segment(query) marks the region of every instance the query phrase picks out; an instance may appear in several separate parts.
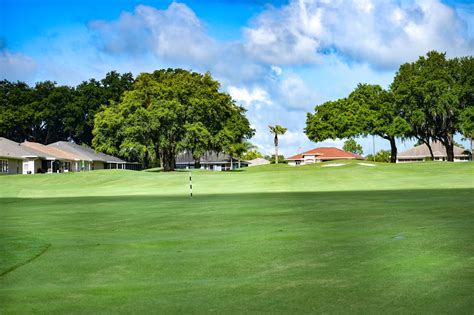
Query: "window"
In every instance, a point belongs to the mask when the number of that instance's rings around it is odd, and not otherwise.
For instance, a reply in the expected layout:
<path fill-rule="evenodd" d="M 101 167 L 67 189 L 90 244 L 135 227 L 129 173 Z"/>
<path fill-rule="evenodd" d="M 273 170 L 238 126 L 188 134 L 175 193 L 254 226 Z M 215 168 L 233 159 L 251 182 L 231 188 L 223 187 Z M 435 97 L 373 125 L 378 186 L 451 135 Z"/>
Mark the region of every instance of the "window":
<path fill-rule="evenodd" d="M 8 160 L 0 160 L 0 172 L 3 173 L 8 173 Z"/>

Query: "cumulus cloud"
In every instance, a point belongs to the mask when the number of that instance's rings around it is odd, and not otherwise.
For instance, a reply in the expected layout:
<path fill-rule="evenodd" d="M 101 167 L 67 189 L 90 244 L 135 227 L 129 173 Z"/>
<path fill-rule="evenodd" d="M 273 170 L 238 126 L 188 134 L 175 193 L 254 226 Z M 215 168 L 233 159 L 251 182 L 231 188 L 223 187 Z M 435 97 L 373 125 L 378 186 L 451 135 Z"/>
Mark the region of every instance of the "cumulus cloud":
<path fill-rule="evenodd" d="M 184 67 L 199 71 L 210 71 L 216 76 L 224 79 L 228 83 L 243 80 L 251 81 L 262 76 L 266 72 L 264 66 L 248 57 L 241 42 L 219 42 L 209 35 L 204 24 L 186 4 L 172 2 L 167 9 L 161 10 L 149 6 L 141 5 L 137 6 L 133 12 L 124 12 L 116 21 L 94 21 L 89 24 L 89 28 L 95 35 L 96 42 L 102 51 L 114 56 L 131 56 L 135 58 L 151 54 L 159 60 L 173 67 Z"/>
<path fill-rule="evenodd" d="M 24 54 L 11 52 L 5 48 L 0 50 L 0 79 L 6 79 L 12 81 L 23 81 L 27 82 L 31 81 L 35 74 L 37 67 L 36 62 L 30 57 Z"/>
<path fill-rule="evenodd" d="M 229 93 L 233 99 L 242 104 L 247 108 L 253 105 L 259 108 L 261 104 L 266 105 L 271 105 L 272 103 L 267 92 L 263 89 L 259 87 L 255 87 L 252 89 L 248 89 L 244 87 L 241 88 L 233 86 L 231 86 L 227 89 Z"/>
<path fill-rule="evenodd" d="M 398 1 L 387 1 L 355 0 L 351 1 L 301 0 L 293 0 L 287 5 L 280 9 L 271 8 L 256 18 L 252 26 L 244 30 L 246 50 L 252 55 L 263 62 L 279 65 L 316 63 L 321 60 L 326 54 L 337 53 L 356 61 L 367 62 L 378 67 L 395 67 L 401 63 L 414 59 L 430 50 L 446 51 L 453 56 L 471 54 L 474 47 L 473 38 L 466 38 L 466 24 L 453 9 L 437 0 L 417 0 L 407 5 Z"/>
<path fill-rule="evenodd" d="M 295 74 L 292 74 L 283 79 L 278 86 L 279 89 L 277 94 L 279 98 L 284 106 L 290 109 L 297 110 L 311 110 L 320 100 L 317 94 L 307 86 L 303 79 L 299 76 Z"/>
<path fill-rule="evenodd" d="M 215 41 L 207 35 L 204 25 L 190 8 L 183 4 L 174 2 L 165 10 L 160 10 L 144 5 L 137 6 L 133 13 L 127 12 L 122 13 L 119 19 L 111 22 L 95 21 L 90 23 L 89 27 L 97 32 L 104 50 L 110 53 L 136 54 L 151 51 L 162 58 L 176 60 L 187 60 L 191 59 L 195 62 L 207 62 L 215 51 Z"/>

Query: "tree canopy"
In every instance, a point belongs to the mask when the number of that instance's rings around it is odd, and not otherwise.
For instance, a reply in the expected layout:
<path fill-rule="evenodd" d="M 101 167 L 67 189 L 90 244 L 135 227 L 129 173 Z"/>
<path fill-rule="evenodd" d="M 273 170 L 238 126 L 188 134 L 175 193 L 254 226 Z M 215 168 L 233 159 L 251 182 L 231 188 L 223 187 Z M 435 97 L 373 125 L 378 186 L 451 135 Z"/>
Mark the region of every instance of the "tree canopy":
<path fill-rule="evenodd" d="M 407 135 L 415 137 L 428 144 L 430 140 L 439 140 L 446 148 L 448 161 L 454 161 L 454 133 L 463 132 L 466 121 L 462 120 L 474 105 L 473 100 L 473 57 L 447 59 L 446 54 L 432 51 L 425 56 L 421 56 L 416 62 L 403 64 L 397 73 L 391 86 L 396 102 L 402 117 L 408 121 L 412 129 Z"/>
<path fill-rule="evenodd" d="M 22 82 L 10 82 L 6 80 L 0 81 L 0 135 L 19 142 L 29 140 L 46 144 L 60 140 L 69 140 L 81 144 L 92 145 L 92 132 L 95 114 L 103 106 L 107 106 L 112 102 L 117 102 L 125 90 L 129 90 L 134 80 L 130 73 L 122 74 L 112 71 L 107 74 L 105 78 L 99 81 L 93 79 L 83 82 L 76 87 L 62 86 L 50 81 L 38 82 L 32 87 Z"/>
<path fill-rule="evenodd" d="M 361 145 L 356 142 L 353 138 L 351 138 L 346 141 L 345 141 L 343 146 L 343 150 L 356 154 L 361 155 L 363 154 L 363 149 Z"/>
<path fill-rule="evenodd" d="M 330 101 L 315 107 L 314 113 L 308 113 L 305 132 L 310 140 L 317 142 L 328 139 L 345 138 L 370 135 L 376 135 L 390 142 L 391 150 L 390 162 L 395 163 L 397 154 L 396 137 L 415 138 L 427 144 L 431 152 L 430 141 L 435 140 L 441 141 L 446 148 L 448 161 L 453 161 L 453 135 L 458 132 L 472 138 L 473 133 L 474 79 L 474 62 L 472 56 L 460 58 L 447 59 L 445 54 L 433 51 L 421 57 L 415 62 L 401 65 L 389 90 L 384 90 L 378 85 L 360 84 L 347 97 L 334 101 Z"/>
<path fill-rule="evenodd" d="M 105 108 L 96 115 L 95 121 L 93 145 L 101 151 L 136 158 L 145 163 L 145 168 L 148 162 L 160 163 L 166 171 L 173 170 L 175 166 L 175 157 L 177 153 L 187 150 L 191 152 L 196 159 L 207 150 L 221 151 L 233 144 L 242 142 L 253 136 L 254 132 L 245 116 L 245 109 L 237 105 L 228 94 L 219 91 L 220 86 L 218 82 L 213 79 L 209 73 L 204 74 L 178 69 L 167 69 L 139 75 L 130 91 L 125 92 L 121 101 Z"/>

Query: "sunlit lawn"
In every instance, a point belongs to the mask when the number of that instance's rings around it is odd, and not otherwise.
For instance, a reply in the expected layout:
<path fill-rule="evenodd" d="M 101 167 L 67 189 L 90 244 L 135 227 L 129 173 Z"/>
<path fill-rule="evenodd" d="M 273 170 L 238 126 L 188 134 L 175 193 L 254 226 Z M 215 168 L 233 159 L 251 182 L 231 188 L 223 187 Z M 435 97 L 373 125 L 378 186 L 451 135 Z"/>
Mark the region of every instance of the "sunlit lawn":
<path fill-rule="evenodd" d="M 349 163 L 339 167 L 306 166 L 293 168 L 285 165 L 260 167 L 233 172 L 193 172 L 194 198 L 188 197 L 188 172 L 163 173 L 157 172 L 101 171 L 87 173 L 0 177 L 0 313 L 138 313 L 225 312 L 334 313 L 439 313 L 472 314 L 474 308 L 474 163 L 434 163 L 366 166 Z"/>

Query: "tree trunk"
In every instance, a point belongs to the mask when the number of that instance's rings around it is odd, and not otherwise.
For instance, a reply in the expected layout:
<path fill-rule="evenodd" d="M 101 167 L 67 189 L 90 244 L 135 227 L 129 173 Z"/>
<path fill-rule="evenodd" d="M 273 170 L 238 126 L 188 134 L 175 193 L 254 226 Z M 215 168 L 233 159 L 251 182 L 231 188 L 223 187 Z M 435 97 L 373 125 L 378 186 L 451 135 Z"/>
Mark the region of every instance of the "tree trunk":
<path fill-rule="evenodd" d="M 432 162 L 434 160 L 434 156 L 431 145 L 430 140 L 430 138 L 425 138 L 417 136 L 416 137 L 417 139 L 421 141 L 425 144 L 426 144 L 428 148 L 430 153 L 430 158 Z"/>
<path fill-rule="evenodd" d="M 145 152 L 143 160 L 143 165 L 144 169 L 148 169 L 149 168 L 148 159 L 148 152 L 146 149 Z"/>
<path fill-rule="evenodd" d="M 389 139 L 391 147 L 391 154 L 390 163 L 396 163 L 397 157 L 397 148 L 396 144 L 395 137 L 390 137 Z"/>
<path fill-rule="evenodd" d="M 473 147 L 474 141 L 474 137 L 471 137 L 470 140 L 471 157 L 470 158 L 472 162 L 474 157 Z"/>
<path fill-rule="evenodd" d="M 162 168 L 163 166 L 163 171 L 167 172 L 172 171 L 174 171 L 175 167 L 175 157 L 172 149 L 164 149 L 163 151 L 162 149 L 161 155 L 163 163 Z"/>
<path fill-rule="evenodd" d="M 275 164 L 278 164 L 278 137 L 276 133 L 275 134 L 274 140 L 275 148 Z"/>
<path fill-rule="evenodd" d="M 454 162 L 454 148 L 453 135 L 449 133 L 443 137 L 441 142 L 442 142 L 445 147 L 447 155 L 447 161 L 452 162 Z"/>
<path fill-rule="evenodd" d="M 426 144 L 428 148 L 430 153 L 430 157 L 431 161 L 434 161 L 434 156 L 432 148 L 430 143 L 429 140 L 426 142 L 424 143 Z"/>
<path fill-rule="evenodd" d="M 238 169 L 242 168 L 241 167 L 241 160 L 239 156 L 238 161 Z"/>
<path fill-rule="evenodd" d="M 233 170 L 233 158 L 234 157 L 230 156 L 230 170 Z"/>

